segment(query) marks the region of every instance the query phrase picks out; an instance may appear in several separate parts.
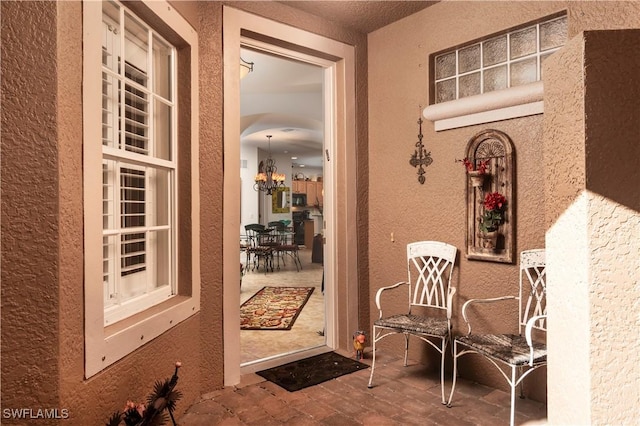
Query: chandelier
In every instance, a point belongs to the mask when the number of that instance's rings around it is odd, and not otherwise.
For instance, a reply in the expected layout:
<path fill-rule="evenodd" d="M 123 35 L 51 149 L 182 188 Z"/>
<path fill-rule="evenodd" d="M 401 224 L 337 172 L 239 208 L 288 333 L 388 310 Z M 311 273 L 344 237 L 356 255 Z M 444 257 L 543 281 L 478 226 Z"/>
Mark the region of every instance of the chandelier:
<path fill-rule="evenodd" d="M 268 157 L 265 162 L 261 162 L 258 172 L 254 179 L 255 180 L 254 189 L 257 191 L 261 191 L 270 196 L 278 187 L 284 187 L 285 175 L 277 172 L 277 167 L 275 166 L 275 162 L 271 157 L 270 142 L 272 135 L 267 135 L 268 141 Z"/>

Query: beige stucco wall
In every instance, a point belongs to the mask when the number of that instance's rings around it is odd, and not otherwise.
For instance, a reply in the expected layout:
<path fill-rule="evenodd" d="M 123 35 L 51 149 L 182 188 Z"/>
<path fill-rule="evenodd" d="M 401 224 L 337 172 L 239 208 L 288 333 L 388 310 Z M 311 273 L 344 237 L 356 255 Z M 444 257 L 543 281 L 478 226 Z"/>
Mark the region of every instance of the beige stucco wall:
<path fill-rule="evenodd" d="M 463 158 L 467 141 L 480 130 L 491 128 L 506 132 L 514 142 L 516 175 L 514 200 L 516 225 L 515 252 L 545 246 L 545 235 L 554 221 L 544 218 L 548 187 L 545 181 L 554 177 L 546 174 L 544 120 L 541 115 L 449 130 L 435 133 L 431 122 L 423 124 L 424 141 L 434 163 L 426 168 L 426 184 L 420 185 L 414 168 L 408 164 L 418 133 L 417 119 L 429 98 L 429 55 L 433 53 L 562 11 L 568 10 L 570 39 L 584 29 L 631 28 L 640 25 L 640 11 L 637 4 L 628 2 L 442 2 L 369 35 L 369 163 L 370 171 L 369 194 L 369 244 L 371 295 L 380 287 L 405 279 L 405 247 L 408 242 L 424 239 L 442 240 L 460 248 L 454 284 L 458 289 L 454 310 L 454 332 L 466 331 L 459 313 L 462 303 L 471 298 L 517 293 L 518 265 L 465 260 L 465 179 L 463 167 L 454 160 Z M 507 390 L 504 379 L 474 357 L 462 357 L 460 363 L 461 375 Z M 517 311 L 502 308 L 487 312 L 483 319 L 489 329 L 517 331 Z M 584 139 L 579 110 L 573 114 L 563 116 L 569 133 L 578 146 L 572 155 L 584 155 Z M 546 372 L 543 368 L 528 379 L 524 391 L 535 399 L 546 400 Z M 425 355 L 423 346 L 415 343 L 412 354 L 428 360 L 437 368 L 435 353 Z M 563 66 L 573 69 L 576 58 L 570 56 Z M 554 161 L 556 165 L 571 166 L 563 156 Z M 387 339 L 382 348 L 391 349 L 391 339 Z M 371 300 L 372 321 L 377 314 Z M 402 345 L 397 341 L 395 349 L 399 354 Z M 561 96 L 556 101 L 561 104 L 566 100 Z M 555 185 L 562 185 L 561 180 L 554 179 Z"/>
<path fill-rule="evenodd" d="M 60 160 L 57 147 L 57 87 L 55 78 L 56 40 L 47 30 L 57 25 L 55 4 L 33 4 L 23 8 L 12 7 L 4 1 L 1 5 L 2 27 L 2 107 L 1 111 L 2 139 L 1 175 L 2 219 L 2 406 L 9 400 L 20 407 L 37 405 L 59 406 L 60 390 L 58 385 L 61 363 L 59 359 L 60 335 L 60 300 L 59 289 L 61 281 L 58 234 L 64 226 L 58 213 L 60 209 L 58 164 Z M 38 99 L 37 104 L 20 100 L 25 98 Z M 15 49 L 16 55 L 6 56 L 7 49 Z M 5 26 L 5 22 L 17 22 L 16 26 Z"/>
<path fill-rule="evenodd" d="M 84 380 L 83 278 L 82 121 L 82 2 L 2 2 L 2 107 L 1 114 L 2 136 L 2 236 L 2 408 L 67 408 L 72 418 L 70 424 L 99 424 L 129 399 L 144 400 L 156 381 L 171 376 L 175 359 L 183 362 L 178 388 L 185 395 L 178 405 L 178 411 L 186 410 L 200 395 L 223 386 L 222 295 L 222 183 L 218 180 L 222 154 L 222 2 L 193 2 L 179 1 L 172 4 L 198 30 L 200 54 L 200 157 L 179 159 L 181 167 L 197 160 L 200 168 L 200 253 L 194 253 L 181 241 L 180 259 L 188 262 L 192 255 L 201 258 L 201 308 L 200 312 L 88 380 Z M 230 2 L 233 6 L 355 45 L 359 75 L 366 76 L 366 36 L 299 12 L 279 3 Z M 359 192 L 366 192 L 366 78 L 358 78 L 358 134 L 359 168 L 364 180 L 358 183 Z M 361 211 L 359 238 L 366 247 L 366 204 Z M 361 277 L 366 277 L 367 265 L 366 261 L 359 266 Z M 132 3 L 140 14 L 146 13 L 142 4 Z M 189 192 L 181 192 L 181 202 L 189 202 Z M 369 321 L 366 305 L 362 322 Z M 361 278 L 360 287 L 366 289 L 367 281 Z M 186 173 L 179 178 L 187 180 L 191 177 Z"/>
<path fill-rule="evenodd" d="M 175 358 L 184 362 L 179 387 L 186 397 L 178 404 L 181 411 L 201 393 L 222 386 L 221 308 L 222 304 L 221 229 L 222 187 L 212 164 L 219 163 L 222 154 L 221 37 L 221 3 L 177 2 L 173 5 L 199 30 L 201 94 L 200 98 L 201 248 L 201 257 L 202 303 L 201 312 L 88 381 L 83 380 L 83 307 L 81 113 L 82 11 L 80 2 L 2 2 L 2 166 L 1 170 L 2 226 L 2 407 L 70 408 L 76 424 L 97 424 L 127 399 L 145 397 L 155 380 L 168 376 Z M 417 119 L 428 98 L 428 54 L 567 8 L 571 37 L 583 30 L 640 27 L 640 5 L 632 2 L 444 2 L 370 35 L 369 68 L 364 37 L 275 2 L 228 2 L 251 12 L 357 46 L 357 98 L 359 228 L 360 316 L 363 328 L 371 328 L 372 296 L 380 286 L 403 279 L 405 244 L 418 239 L 439 239 L 464 248 L 464 173 L 454 160 L 462 157 L 469 137 L 488 126 L 506 132 L 514 141 L 517 167 L 516 212 L 517 217 L 516 252 L 545 245 L 545 233 L 561 222 L 559 204 L 545 203 L 551 177 L 547 172 L 544 120 L 539 116 L 435 133 L 430 123 L 424 123 L 424 141 L 435 162 L 427 168 L 427 182 L 422 186 L 408 161 L 417 137 Z M 598 215 L 587 216 L 598 247 L 613 247 L 625 234 L 618 231 L 632 225 L 631 232 L 637 232 L 637 203 L 620 197 L 633 192 L 617 191 L 602 171 L 587 177 L 592 192 L 581 212 L 609 210 L 610 241 L 595 231 Z M 455 312 L 467 298 L 513 292 L 517 276 L 516 266 L 466 261 L 462 251 L 453 282 L 459 289 Z M 591 378 L 588 386 L 595 391 L 606 387 L 613 376 L 625 386 L 595 395 L 599 403 L 609 403 L 620 391 L 628 391 L 618 404 L 629 403 L 629 395 L 637 397 L 636 366 L 613 374 L 601 353 L 609 353 L 608 347 L 597 345 L 588 357 L 578 359 L 604 372 Z M 581 117 L 564 116 L 568 141 L 582 138 Z M 638 300 L 637 289 L 629 281 L 612 293 L 613 301 Z M 594 330 L 600 334 L 613 323 L 605 304 Z M 534 398 L 544 399 L 544 373 L 531 378 Z M 597 271 L 598 281 L 609 282 L 623 275 L 620 269 Z M 590 263 L 612 258 L 620 253 L 599 249 L 590 254 Z M 464 360 L 462 375 L 481 379 L 474 362 Z M 512 312 L 490 312 L 502 325 Z M 624 327 L 605 343 L 620 345 Z M 599 299 L 601 287 L 595 287 L 584 303 Z M 503 388 L 503 380 L 493 377 L 487 382 Z M 638 305 L 627 306 L 627 316 L 638 311 Z M 602 114 L 602 109 L 590 109 L 590 114 Z M 601 160 L 601 152 L 586 157 Z M 638 247 L 628 246 L 630 258 Z M 568 60 L 580 60 L 574 52 Z M 616 207 L 603 195 L 624 207 Z"/>
<path fill-rule="evenodd" d="M 636 164 L 640 154 L 640 147 L 637 142 L 640 90 L 635 77 L 639 65 L 636 51 L 640 38 L 638 30 L 587 32 L 576 36 L 559 55 L 545 64 L 548 118 L 545 122 L 545 142 L 547 181 L 547 221 L 550 227 L 547 236 L 549 267 L 549 309 L 551 313 L 549 325 L 549 421 L 558 424 L 623 424 L 640 416 L 640 392 L 637 387 L 640 376 L 640 351 L 638 309 L 640 262 L 638 258 L 640 227 L 640 173 Z"/>
<path fill-rule="evenodd" d="M 584 44 L 586 133 L 586 188 L 588 192 L 587 233 L 590 242 L 588 259 L 590 275 L 589 286 L 591 347 L 589 352 L 591 360 L 591 418 L 594 423 L 623 423 L 632 418 L 640 419 L 640 309 L 640 167 L 640 145 L 637 138 L 640 133 L 640 83 L 638 79 L 640 30 L 629 31 L 586 32 Z"/>
<path fill-rule="evenodd" d="M 184 400 L 190 402 L 200 395 L 201 384 L 216 376 L 216 369 L 203 370 L 199 336 L 201 327 L 200 316 L 196 315 L 90 379 L 84 381 L 83 251 L 82 142 L 82 4 L 78 2 L 2 2 L 2 372 L 2 408 L 67 409 L 73 424 L 95 424 L 105 421 L 110 413 L 121 408 L 127 399 L 144 400 L 157 380 L 170 377 L 175 360 L 183 361 L 179 387 L 184 394 Z M 192 254 L 184 250 L 180 261 L 188 261 Z M 221 370 L 218 366 L 217 377 L 221 380 Z M 11 424 L 11 420 L 3 418 L 3 423 Z M 206 339 L 215 342 L 214 334 Z"/>

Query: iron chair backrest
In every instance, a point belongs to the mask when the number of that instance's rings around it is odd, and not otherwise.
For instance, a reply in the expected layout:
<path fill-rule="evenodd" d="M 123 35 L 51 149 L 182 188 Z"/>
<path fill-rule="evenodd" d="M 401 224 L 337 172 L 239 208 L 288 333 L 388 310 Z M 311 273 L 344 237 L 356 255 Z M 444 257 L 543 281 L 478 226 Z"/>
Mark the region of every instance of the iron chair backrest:
<path fill-rule="evenodd" d="M 519 329 L 521 334 L 528 321 L 532 318 L 540 317 L 532 323 L 532 328 L 546 332 L 546 274 L 545 249 L 535 249 L 533 250 L 522 251 L 520 259 L 520 292 L 519 296 L 520 308 Z"/>
<path fill-rule="evenodd" d="M 413 243 L 407 244 L 407 263 L 409 290 L 409 303 L 410 309 L 415 306 L 435 308 L 450 311 L 448 304 L 451 279 L 457 251 L 456 247 L 442 242 L 434 241 L 422 241 Z"/>
<path fill-rule="evenodd" d="M 278 231 L 284 231 L 286 227 L 284 223 L 281 221 L 273 221 L 268 223 L 268 227 L 276 229 Z"/>
<path fill-rule="evenodd" d="M 255 223 L 257 224 L 251 224 L 245 225 L 245 233 L 248 239 L 251 246 L 255 248 L 258 244 L 258 237 L 260 233 L 266 230 L 266 228 L 264 225 Z"/>
<path fill-rule="evenodd" d="M 279 233 L 283 233 L 286 231 L 286 227 L 284 223 L 280 221 L 275 221 L 273 222 L 269 222 L 268 226 L 273 229 L 277 232 Z"/>

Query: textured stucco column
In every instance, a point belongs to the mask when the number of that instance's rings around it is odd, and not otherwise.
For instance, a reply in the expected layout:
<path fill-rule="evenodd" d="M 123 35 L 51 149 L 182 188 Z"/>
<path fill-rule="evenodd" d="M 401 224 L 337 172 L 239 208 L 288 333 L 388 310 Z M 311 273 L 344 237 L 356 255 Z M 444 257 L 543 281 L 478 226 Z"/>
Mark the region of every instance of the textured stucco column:
<path fill-rule="evenodd" d="M 51 29 L 57 26 L 57 5 L 52 2 L 1 2 L 2 25 L 1 44 L 2 103 L 1 114 L 2 141 L 1 146 L 1 256 L 2 308 L 1 317 L 2 341 L 1 356 L 2 408 L 60 408 L 59 372 L 61 365 L 58 350 L 60 343 L 60 285 L 61 275 L 58 237 L 60 229 L 58 155 L 57 90 L 58 76 L 56 67 L 57 39 Z M 2 423 L 11 423 L 10 419 L 3 418 Z"/>
<path fill-rule="evenodd" d="M 548 419 L 550 424 L 624 424 L 640 417 L 640 393 L 637 382 L 640 377 L 640 319 L 639 314 L 640 286 L 640 212 L 640 172 L 637 165 L 640 154 L 640 83 L 637 76 L 640 65 L 637 48 L 640 43 L 640 30 L 587 32 L 579 34 L 545 64 L 545 200 L 549 322 L 548 343 Z"/>

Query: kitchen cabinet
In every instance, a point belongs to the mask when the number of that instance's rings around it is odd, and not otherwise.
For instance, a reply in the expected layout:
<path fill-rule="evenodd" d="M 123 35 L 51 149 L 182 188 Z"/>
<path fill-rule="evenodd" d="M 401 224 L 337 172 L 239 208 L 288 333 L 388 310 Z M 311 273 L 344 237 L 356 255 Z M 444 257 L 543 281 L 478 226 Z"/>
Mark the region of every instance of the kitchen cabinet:
<path fill-rule="evenodd" d="M 316 204 L 317 192 L 317 182 L 313 181 L 307 181 L 306 183 L 307 205 L 312 206 Z"/>
<path fill-rule="evenodd" d="M 317 204 L 321 206 L 323 205 L 323 182 L 311 181 L 307 181 L 306 184 L 307 203 L 309 206 L 313 206 Z"/>
<path fill-rule="evenodd" d="M 323 206 L 323 182 L 316 182 L 316 195 L 318 199 L 320 207 L 321 206 Z"/>
<path fill-rule="evenodd" d="M 302 180 L 293 180 L 292 183 L 292 189 L 293 193 L 306 193 L 306 182 Z"/>
<path fill-rule="evenodd" d="M 291 187 L 293 193 L 301 193 L 306 194 L 307 206 L 311 207 L 317 204 L 318 202 L 321 207 L 323 204 L 323 181 L 313 181 L 293 180 Z"/>

